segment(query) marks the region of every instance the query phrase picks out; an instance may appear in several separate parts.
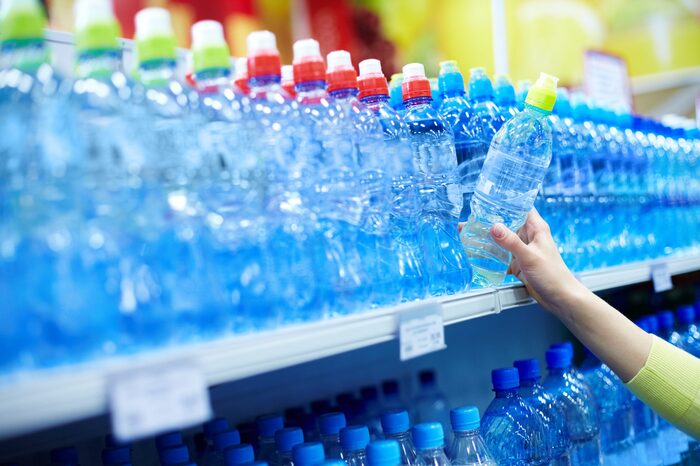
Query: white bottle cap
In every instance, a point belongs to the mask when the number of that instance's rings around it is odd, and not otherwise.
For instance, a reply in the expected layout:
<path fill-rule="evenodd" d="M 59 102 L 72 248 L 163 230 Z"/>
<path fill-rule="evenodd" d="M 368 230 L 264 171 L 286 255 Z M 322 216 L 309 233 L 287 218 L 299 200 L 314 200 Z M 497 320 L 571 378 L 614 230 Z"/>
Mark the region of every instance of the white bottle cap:
<path fill-rule="evenodd" d="M 277 55 L 278 53 L 275 34 L 266 30 L 262 30 L 260 31 L 252 31 L 247 37 L 246 43 L 248 56 L 252 56 L 260 54 L 264 52 L 272 52 Z"/>
<path fill-rule="evenodd" d="M 243 79 L 248 79 L 247 58 L 245 57 L 235 57 L 234 76 L 234 80 Z"/>
<path fill-rule="evenodd" d="M 381 62 L 377 59 L 365 59 L 359 63 L 359 67 L 360 77 L 368 75 L 374 75 L 378 74 L 383 75 L 381 66 Z"/>
<path fill-rule="evenodd" d="M 82 31 L 91 24 L 102 23 L 110 23 L 116 20 L 111 0 L 78 0 L 74 6 L 75 30 Z"/>
<path fill-rule="evenodd" d="M 425 72 L 424 65 L 420 63 L 411 63 L 404 65 L 402 70 L 404 79 L 405 80 L 412 78 L 425 78 Z"/>
<path fill-rule="evenodd" d="M 293 83 L 294 81 L 294 77 L 293 66 L 291 65 L 283 65 L 281 68 L 281 78 L 282 82 L 289 82 Z"/>
<path fill-rule="evenodd" d="M 140 10 L 135 16 L 136 31 L 135 36 L 138 40 L 142 40 L 160 36 L 165 36 L 170 37 L 175 35 L 171 23 L 170 13 L 166 9 L 157 7 L 151 7 Z"/>
<path fill-rule="evenodd" d="M 303 39 L 296 41 L 293 45 L 293 54 L 295 62 L 300 61 L 306 58 L 321 58 L 320 49 L 320 45 L 316 40 L 312 39 Z"/>
<path fill-rule="evenodd" d="M 204 47 L 226 45 L 226 41 L 224 35 L 223 25 L 217 21 L 211 20 L 204 20 L 195 23 L 191 26 L 192 48 L 197 49 Z"/>
<path fill-rule="evenodd" d="M 336 70 L 342 70 L 353 69 L 350 52 L 343 50 L 337 50 L 331 52 L 327 54 L 327 71 L 332 72 Z"/>

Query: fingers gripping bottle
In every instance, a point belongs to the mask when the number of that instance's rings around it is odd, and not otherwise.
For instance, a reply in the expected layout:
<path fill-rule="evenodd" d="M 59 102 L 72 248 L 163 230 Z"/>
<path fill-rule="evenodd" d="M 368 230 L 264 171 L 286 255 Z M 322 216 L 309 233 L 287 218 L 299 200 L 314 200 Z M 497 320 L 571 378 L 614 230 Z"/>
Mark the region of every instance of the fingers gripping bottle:
<path fill-rule="evenodd" d="M 406 110 L 404 121 L 408 127 L 410 144 L 418 173 L 416 179 L 420 195 L 419 200 L 421 212 L 421 218 L 418 227 L 428 274 L 429 290 L 432 295 L 444 295 L 458 293 L 467 289 L 471 280 L 471 269 L 466 256 L 458 243 L 457 223 L 462 207 L 462 194 L 457 172 L 457 162 L 453 138 L 448 124 L 431 106 L 431 89 L 422 64 L 413 63 L 404 66 L 402 90 Z"/>
<path fill-rule="evenodd" d="M 369 59 L 359 63 L 360 76 L 358 80 L 360 101 L 377 116 L 383 130 L 385 149 L 388 155 L 384 160 L 388 176 L 391 176 L 391 199 L 389 223 L 389 233 L 392 237 L 399 273 L 399 288 L 402 302 L 424 298 L 426 290 L 426 273 L 425 264 L 418 237 L 414 227 L 418 220 L 418 191 L 414 183 L 417 174 L 408 140 L 407 128 L 396 111 L 389 104 L 389 92 L 386 79 L 383 74 L 379 60 Z"/>
<path fill-rule="evenodd" d="M 556 97 L 557 78 L 543 73 L 529 91 L 523 111 L 507 122 L 494 137 L 476 185 L 469 220 L 462 230 L 461 238 L 475 273 L 474 282 L 483 286 L 497 286 L 503 282 L 510 260 L 510 254 L 494 242 L 489 233 L 491 226 L 496 223 L 502 223 L 512 230 L 517 230 L 524 222 L 534 202 L 550 162 L 552 141 L 550 124 L 547 118 L 553 107 Z"/>

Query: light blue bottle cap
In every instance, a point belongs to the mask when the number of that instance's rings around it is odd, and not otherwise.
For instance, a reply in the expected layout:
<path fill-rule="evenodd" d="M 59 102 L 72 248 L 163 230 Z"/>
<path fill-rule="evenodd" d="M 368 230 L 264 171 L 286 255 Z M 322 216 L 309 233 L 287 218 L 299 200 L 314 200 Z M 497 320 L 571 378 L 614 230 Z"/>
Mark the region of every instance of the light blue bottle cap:
<path fill-rule="evenodd" d="M 476 429 L 480 427 L 480 416 L 478 408 L 475 406 L 466 406 L 452 409 L 450 412 L 450 417 L 452 428 L 454 432 L 464 432 Z"/>
<path fill-rule="evenodd" d="M 216 451 L 223 451 L 227 448 L 231 446 L 236 445 L 241 443 L 240 433 L 235 429 L 232 429 L 216 434 L 213 441 L 214 447 Z"/>
<path fill-rule="evenodd" d="M 370 435 L 367 426 L 355 425 L 346 427 L 340 430 L 340 443 L 343 451 L 352 451 L 365 449 L 370 441 Z"/>
<path fill-rule="evenodd" d="M 520 383 L 518 372 L 515 368 L 510 367 L 508 368 L 501 368 L 492 370 L 491 375 L 493 390 L 508 390 L 518 388 Z"/>
<path fill-rule="evenodd" d="M 319 417 L 319 430 L 322 435 L 326 436 L 331 435 L 337 435 L 342 428 L 347 426 L 346 419 L 344 414 L 339 412 L 333 412 L 331 413 L 324 414 Z"/>
<path fill-rule="evenodd" d="M 497 106 L 507 107 L 515 105 L 515 90 L 513 84 L 507 76 L 503 75 L 499 75 L 495 77 L 493 86 L 494 100 Z"/>
<path fill-rule="evenodd" d="M 253 447 L 249 444 L 239 444 L 226 448 L 224 451 L 224 457 L 226 466 L 238 466 L 246 463 L 250 463 L 254 461 L 254 452 Z"/>
<path fill-rule="evenodd" d="M 399 466 L 401 463 L 401 456 L 399 444 L 396 440 L 377 440 L 370 443 L 367 448 L 367 458 L 368 466 Z"/>
<path fill-rule="evenodd" d="M 484 99 L 493 100 L 493 89 L 492 84 L 485 72 L 484 68 L 480 67 L 470 69 L 469 92 L 469 97 L 471 100 L 480 99 Z"/>
<path fill-rule="evenodd" d="M 297 427 L 282 428 L 275 432 L 275 440 L 276 446 L 279 452 L 292 452 L 293 447 L 304 442 L 304 438 L 303 429 Z"/>
<path fill-rule="evenodd" d="M 464 80 L 456 61 L 452 60 L 448 61 L 440 62 L 440 68 L 438 80 L 438 86 L 440 95 L 463 95 L 465 90 Z"/>
<path fill-rule="evenodd" d="M 314 466 L 324 463 L 325 457 L 323 446 L 320 442 L 306 442 L 293 447 L 293 459 L 295 466 Z"/>
<path fill-rule="evenodd" d="M 444 446 L 444 435 L 442 425 L 436 422 L 429 423 L 424 423 L 414 426 L 412 430 L 412 436 L 415 447 L 420 450 L 439 448 Z"/>
<path fill-rule="evenodd" d="M 273 438 L 276 431 L 284 427 L 284 422 L 282 416 L 277 414 L 271 414 L 258 417 L 256 421 L 257 428 L 259 436 L 263 438 Z"/>
<path fill-rule="evenodd" d="M 410 427 L 410 420 L 407 411 L 398 409 L 396 410 L 391 410 L 381 415 L 381 423 L 383 432 L 389 434 L 394 434 L 408 431 Z"/>
<path fill-rule="evenodd" d="M 347 464 L 344 460 L 338 459 L 327 459 L 329 460 L 325 460 L 322 464 L 324 466 L 347 466 Z"/>
<path fill-rule="evenodd" d="M 571 359 L 573 360 L 574 354 L 574 350 L 573 343 L 570 341 L 566 341 L 562 342 L 556 343 L 550 345 L 550 349 L 558 348 L 561 349 L 565 350 Z"/>

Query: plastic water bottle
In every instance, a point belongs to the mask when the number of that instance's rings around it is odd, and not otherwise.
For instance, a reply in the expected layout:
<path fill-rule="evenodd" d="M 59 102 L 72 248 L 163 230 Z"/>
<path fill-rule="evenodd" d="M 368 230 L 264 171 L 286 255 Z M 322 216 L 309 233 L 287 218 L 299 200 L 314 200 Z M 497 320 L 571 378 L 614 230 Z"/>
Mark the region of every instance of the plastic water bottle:
<path fill-rule="evenodd" d="M 417 423 L 434 422 L 440 422 L 443 427 L 443 432 L 449 432 L 450 420 L 450 407 L 447 399 L 437 384 L 435 371 L 431 370 L 423 370 L 418 374 L 419 382 L 419 391 L 413 402 L 413 405 L 416 413 L 415 418 Z"/>
<path fill-rule="evenodd" d="M 468 218 L 469 206 L 473 192 L 473 180 L 470 180 L 469 173 L 475 169 L 472 165 L 474 159 L 479 157 L 480 145 L 474 131 L 471 108 L 465 96 L 464 81 L 456 61 L 446 61 L 440 63 L 439 86 L 443 99 L 439 110 L 442 117 L 450 126 L 454 139 L 460 185 L 463 197 L 463 205 L 459 220 L 464 221 Z M 482 160 L 485 150 L 482 155 Z"/>
<path fill-rule="evenodd" d="M 581 368 L 585 378 L 597 401 L 600 423 L 600 435 L 601 445 L 605 458 L 605 464 L 620 465 L 637 463 L 641 461 L 633 445 L 634 435 L 632 399 L 627 389 L 619 378 L 606 366 L 590 352 Z"/>
<path fill-rule="evenodd" d="M 514 368 L 504 368 L 491 371 L 491 376 L 495 397 L 485 411 L 481 421 L 481 432 L 488 448 L 498 464 L 503 466 L 521 464 L 547 464 L 550 458 L 542 423 L 533 408 L 518 395 L 519 379 L 518 370 Z"/>
<path fill-rule="evenodd" d="M 326 458 L 332 459 L 334 458 L 338 458 L 342 459 L 339 431 L 347 425 L 345 415 L 339 412 L 332 412 L 321 415 L 318 420 L 319 430 L 321 439 L 325 452 Z"/>
<path fill-rule="evenodd" d="M 348 127 L 349 120 L 340 106 L 336 105 L 326 94 L 326 73 L 318 42 L 310 39 L 294 42 L 294 72 L 297 94 L 296 101 L 299 105 L 306 124 L 297 149 L 308 157 L 309 179 L 314 180 L 308 190 L 311 207 L 318 218 L 311 240 L 316 244 L 314 262 L 317 273 L 319 291 L 322 303 L 328 303 L 330 312 L 343 313 L 366 308 L 372 301 L 370 278 L 357 247 L 358 237 L 363 216 L 363 204 L 358 183 L 359 164 L 357 151 L 352 139 L 346 136 L 353 130 Z"/>
<path fill-rule="evenodd" d="M 401 465 L 401 455 L 398 441 L 392 440 L 375 440 L 368 445 L 367 450 L 367 462 L 368 466 L 397 466 Z"/>
<path fill-rule="evenodd" d="M 255 460 L 254 455 L 254 450 L 252 445 L 243 443 L 229 447 L 224 452 L 225 466 L 238 466 L 244 464 L 253 462 Z"/>
<path fill-rule="evenodd" d="M 295 446 L 304 443 L 304 434 L 302 429 L 298 427 L 289 427 L 287 428 L 280 429 L 275 432 L 275 442 L 278 454 L 277 459 L 277 464 L 280 466 L 294 466 L 292 451 Z"/>
<path fill-rule="evenodd" d="M 159 451 L 159 458 L 162 466 L 166 466 L 181 465 L 188 464 L 190 461 L 188 448 L 184 445 L 175 446 L 166 448 Z"/>
<path fill-rule="evenodd" d="M 211 447 L 207 449 L 207 452 L 204 457 L 203 466 L 221 466 L 225 465 L 225 461 L 224 454 L 225 450 L 233 446 L 241 443 L 240 433 L 235 429 L 228 429 L 213 435 L 213 441 Z"/>
<path fill-rule="evenodd" d="M 370 436 L 369 429 L 365 426 L 349 426 L 341 429 L 340 434 L 341 456 L 348 466 L 367 466 L 367 457 L 366 448 L 370 441 Z"/>
<path fill-rule="evenodd" d="M 293 460 L 295 466 L 316 466 L 321 464 L 325 461 L 324 447 L 322 443 L 318 442 L 307 442 L 297 445 L 293 449 Z"/>
<path fill-rule="evenodd" d="M 390 78 L 389 88 L 390 94 L 390 104 L 401 116 L 405 110 L 404 102 L 402 94 L 403 74 L 401 73 L 394 73 Z"/>
<path fill-rule="evenodd" d="M 417 464 L 417 453 L 412 441 L 410 429 L 410 422 L 408 412 L 404 410 L 390 410 L 381 415 L 381 424 L 384 438 L 389 439 L 396 440 L 399 445 L 401 457 L 401 464 L 405 466 L 411 466 Z"/>
<path fill-rule="evenodd" d="M 399 269 L 398 293 L 404 302 L 423 298 L 427 290 L 425 260 L 420 248 L 419 238 L 413 226 L 417 223 L 419 214 L 418 191 L 414 183 L 417 175 L 412 154 L 408 142 L 408 132 L 399 115 L 389 104 L 389 93 L 386 80 L 382 72 L 380 61 L 373 59 L 368 59 L 359 63 L 360 76 L 358 80 L 360 101 L 376 115 L 383 129 L 384 139 L 389 156 L 385 160 L 387 171 L 391 177 L 391 194 L 393 198 L 391 203 L 389 225 Z"/>
<path fill-rule="evenodd" d="M 558 465 L 565 466 L 570 464 L 569 452 L 572 444 L 569 439 L 563 408 L 557 405 L 554 400 L 544 389 L 540 382 L 541 372 L 538 359 L 516 360 L 513 365 L 517 368 L 520 380 L 519 394 L 534 409 L 543 425 L 547 449 L 550 453 L 550 466 Z"/>
<path fill-rule="evenodd" d="M 404 65 L 402 91 L 406 109 L 404 120 L 408 127 L 411 147 L 418 170 L 417 183 L 420 193 L 421 215 L 419 231 L 427 267 L 430 293 L 435 296 L 458 293 L 467 289 L 471 280 L 471 269 L 458 239 L 457 222 L 462 206 L 462 198 L 457 172 L 457 164 L 453 139 L 447 124 L 431 106 L 431 95 L 430 84 L 425 75 L 423 65 L 416 63 Z"/>
<path fill-rule="evenodd" d="M 496 462 L 486 446 L 484 441 L 480 434 L 480 418 L 478 408 L 474 406 L 469 406 L 452 409 L 450 413 L 452 428 L 454 435 L 454 439 L 449 449 L 449 459 L 452 465 L 456 465 L 475 466 L 479 465 L 488 466 L 496 466 Z"/>
<path fill-rule="evenodd" d="M 256 423 L 259 437 L 258 442 L 259 447 L 258 458 L 259 460 L 268 462 L 271 465 L 277 466 L 277 449 L 275 439 L 275 433 L 284 427 L 284 423 L 282 415 L 272 414 L 263 416 L 257 418 Z"/>
<path fill-rule="evenodd" d="M 445 445 L 443 428 L 440 423 L 433 422 L 431 423 L 424 423 L 415 425 L 412 430 L 412 438 L 417 451 L 417 464 L 423 466 L 448 466 L 451 464 L 444 451 Z"/>
<path fill-rule="evenodd" d="M 363 215 L 357 242 L 362 262 L 368 271 L 373 288 L 372 305 L 379 306 L 395 303 L 400 293 L 400 265 L 390 233 L 390 207 L 392 203 L 392 186 L 391 173 L 387 171 L 391 160 L 391 155 L 385 142 L 383 128 L 376 114 L 360 103 L 357 96 L 359 91 L 357 75 L 348 52 L 343 50 L 338 50 L 327 54 L 327 78 L 329 94 L 341 108 L 350 126 L 346 137 L 350 136 L 356 149 L 357 165 Z"/>
<path fill-rule="evenodd" d="M 407 409 L 401 395 L 399 383 L 397 379 L 389 379 L 382 382 L 382 392 L 383 398 L 382 403 L 382 407 L 384 411 L 400 409 Z"/>
<path fill-rule="evenodd" d="M 554 348 L 547 350 L 546 355 L 548 374 L 544 381 L 543 385 L 546 391 L 554 400 L 557 405 L 563 408 L 569 435 L 572 444 L 570 455 L 572 465 L 602 465 L 602 457 L 600 441 L 599 421 L 597 407 L 592 398 L 589 388 L 569 372 L 571 368 L 571 356 L 565 348 Z"/>
<path fill-rule="evenodd" d="M 524 108 L 526 98 L 528 94 L 530 88 L 532 84 L 530 80 L 520 80 L 517 82 L 516 101 L 516 106 L 519 111 L 522 111 Z"/>
<path fill-rule="evenodd" d="M 547 117 L 554 104 L 557 78 L 542 73 L 539 79 L 530 90 L 524 110 L 506 123 L 494 138 L 478 179 L 472 201 L 470 218 L 460 234 L 474 271 L 474 282 L 483 286 L 493 286 L 501 284 L 510 261 L 510 254 L 494 242 L 488 230 L 495 223 L 502 223 L 515 232 L 525 221 L 528 213 L 533 205 L 551 158 L 551 130 Z M 478 108 L 476 104 L 472 106 L 476 114 Z M 515 179 L 513 173 L 519 174 Z"/>
<path fill-rule="evenodd" d="M 497 75 L 494 79 L 493 87 L 494 95 L 494 102 L 500 111 L 500 113 L 503 118 L 504 122 L 515 116 L 518 111 L 514 87 L 509 77 L 505 75 Z"/>

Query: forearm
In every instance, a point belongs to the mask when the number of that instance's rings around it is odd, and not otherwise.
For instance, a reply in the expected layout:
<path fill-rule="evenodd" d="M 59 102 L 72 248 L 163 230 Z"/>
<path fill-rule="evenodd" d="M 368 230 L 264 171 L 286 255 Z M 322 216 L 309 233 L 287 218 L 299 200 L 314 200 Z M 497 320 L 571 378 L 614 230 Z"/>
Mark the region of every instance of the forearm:
<path fill-rule="evenodd" d="M 559 303 L 555 304 L 551 310 L 583 344 L 614 371 L 626 383 L 637 375 L 646 362 L 652 345 L 652 337 L 641 329 L 610 305 L 580 284 L 576 283 Z"/>

